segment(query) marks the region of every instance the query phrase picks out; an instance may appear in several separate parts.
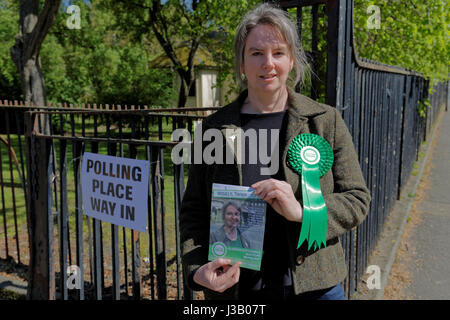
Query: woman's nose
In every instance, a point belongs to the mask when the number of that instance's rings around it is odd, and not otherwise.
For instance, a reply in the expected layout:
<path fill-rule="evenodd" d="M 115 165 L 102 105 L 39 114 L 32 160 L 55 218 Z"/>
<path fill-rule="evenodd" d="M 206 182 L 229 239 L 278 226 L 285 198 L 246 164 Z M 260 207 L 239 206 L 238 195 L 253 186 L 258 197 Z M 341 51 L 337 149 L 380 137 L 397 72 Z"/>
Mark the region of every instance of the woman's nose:
<path fill-rule="evenodd" d="M 273 60 L 273 56 L 270 54 L 268 54 L 264 56 L 264 58 L 263 65 L 264 69 L 269 69 L 270 71 L 271 67 L 272 69 L 274 65 Z"/>

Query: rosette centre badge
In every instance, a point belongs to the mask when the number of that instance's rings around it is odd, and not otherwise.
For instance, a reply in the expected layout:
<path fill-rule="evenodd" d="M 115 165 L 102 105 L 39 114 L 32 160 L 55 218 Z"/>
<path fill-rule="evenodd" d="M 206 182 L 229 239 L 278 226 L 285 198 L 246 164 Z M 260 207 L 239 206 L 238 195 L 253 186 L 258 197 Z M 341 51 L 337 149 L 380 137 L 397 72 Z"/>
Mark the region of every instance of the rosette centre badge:
<path fill-rule="evenodd" d="M 307 146 L 307 147 L 302 148 L 300 155 L 303 161 L 308 164 L 310 165 L 314 165 L 318 163 L 320 160 L 320 155 L 319 151 L 315 148 L 311 146 Z"/>

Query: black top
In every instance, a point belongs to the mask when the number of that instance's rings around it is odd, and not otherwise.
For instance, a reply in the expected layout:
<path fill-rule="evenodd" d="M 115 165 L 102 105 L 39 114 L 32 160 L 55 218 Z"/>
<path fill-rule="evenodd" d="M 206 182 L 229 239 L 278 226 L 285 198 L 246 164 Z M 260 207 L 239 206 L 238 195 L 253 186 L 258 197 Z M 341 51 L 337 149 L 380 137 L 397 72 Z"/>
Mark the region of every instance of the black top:
<path fill-rule="evenodd" d="M 266 221 L 261 269 L 259 272 L 247 269 L 241 269 L 240 286 L 240 297 L 248 295 L 255 291 L 259 291 L 264 288 L 275 288 L 292 284 L 291 273 L 289 267 L 288 247 L 285 229 L 285 218 L 278 213 L 269 205 L 267 205 L 266 217 Z M 248 138 L 252 133 L 247 130 L 254 130 L 257 140 L 257 144 L 249 143 L 250 139 L 246 138 L 244 145 L 244 153 L 245 157 L 242 166 L 242 181 L 244 186 L 250 186 L 254 183 L 263 180 L 271 178 L 279 180 L 285 180 L 281 163 L 278 163 L 278 170 L 271 175 L 261 174 L 260 168 L 269 167 L 271 163 L 267 163 L 266 159 L 270 159 L 273 150 L 277 150 L 271 148 L 271 137 L 278 137 L 277 142 L 279 155 L 277 160 L 281 161 L 282 157 L 283 145 L 279 146 L 279 141 L 284 141 L 287 125 L 287 111 L 280 112 L 259 114 L 245 114 L 241 113 L 241 119 L 242 129 Z M 260 134 L 264 128 L 267 134 L 266 145 L 260 145 Z M 274 129 L 278 129 L 280 134 L 276 135 L 270 133 Z M 252 161 L 256 159 L 256 163 L 252 163 Z M 262 157 L 260 157 L 260 151 L 262 152 Z M 266 149 L 260 150 L 261 147 Z M 265 139 L 261 139 L 263 143 Z"/>

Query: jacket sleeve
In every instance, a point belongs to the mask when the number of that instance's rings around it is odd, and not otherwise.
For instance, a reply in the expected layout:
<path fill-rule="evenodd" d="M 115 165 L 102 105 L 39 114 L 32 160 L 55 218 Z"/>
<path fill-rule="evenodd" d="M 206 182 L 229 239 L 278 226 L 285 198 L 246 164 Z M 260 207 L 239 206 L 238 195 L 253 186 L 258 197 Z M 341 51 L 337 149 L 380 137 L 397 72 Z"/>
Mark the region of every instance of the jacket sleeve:
<path fill-rule="evenodd" d="M 323 196 L 327 207 L 328 222 L 327 231 L 327 240 L 335 238 L 343 234 L 359 224 L 363 221 L 368 213 L 371 197 L 363 177 L 351 136 L 347 127 L 339 112 L 335 109 L 334 162 L 332 169 L 334 184 L 334 192 Z"/>
<path fill-rule="evenodd" d="M 189 170 L 188 179 L 180 210 L 180 222 L 181 244 L 183 271 L 183 276 L 187 285 L 193 290 L 202 290 L 205 288 L 193 282 L 193 276 L 199 267 L 208 262 L 207 260 L 209 239 L 209 228 L 210 212 L 209 203 L 207 203 L 207 193 L 205 181 L 206 173 L 206 165 L 191 163 Z"/>

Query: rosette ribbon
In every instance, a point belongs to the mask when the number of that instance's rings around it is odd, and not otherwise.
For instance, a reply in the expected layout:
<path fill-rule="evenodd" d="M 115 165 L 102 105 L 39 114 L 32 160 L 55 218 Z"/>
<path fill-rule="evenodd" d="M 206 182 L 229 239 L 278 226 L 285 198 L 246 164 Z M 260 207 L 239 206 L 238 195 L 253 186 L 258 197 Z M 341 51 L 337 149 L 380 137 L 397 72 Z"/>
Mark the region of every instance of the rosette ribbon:
<path fill-rule="evenodd" d="M 332 148 L 327 141 L 318 135 L 308 133 L 296 136 L 289 145 L 287 159 L 289 166 L 301 176 L 301 180 L 303 204 L 303 216 L 301 229 L 297 249 L 301 246 L 305 240 L 308 242 L 308 251 L 314 244 L 314 250 L 320 249 L 322 245 L 326 248 L 327 214 L 327 210 L 320 186 L 320 177 L 329 171 L 332 166 L 334 159 Z"/>

